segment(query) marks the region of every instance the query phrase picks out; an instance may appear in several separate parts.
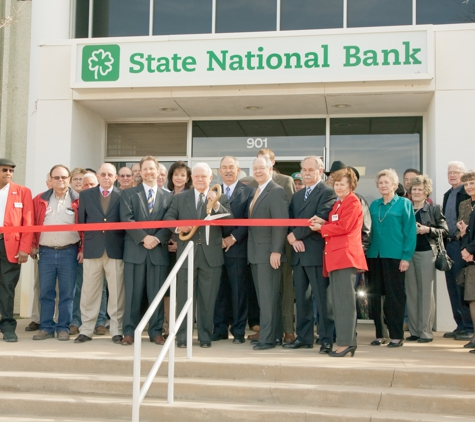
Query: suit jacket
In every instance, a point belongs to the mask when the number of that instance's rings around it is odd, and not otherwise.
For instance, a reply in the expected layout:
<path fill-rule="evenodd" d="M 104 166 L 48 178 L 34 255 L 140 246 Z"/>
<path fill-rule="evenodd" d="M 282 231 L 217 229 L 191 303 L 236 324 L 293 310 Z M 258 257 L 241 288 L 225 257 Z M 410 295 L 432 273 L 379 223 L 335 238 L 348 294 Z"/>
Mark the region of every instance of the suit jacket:
<path fill-rule="evenodd" d="M 469 221 L 465 236 L 463 236 L 461 243 L 461 250 L 466 249 L 470 254 L 475 255 L 475 211 L 472 211 L 470 215 Z"/>
<path fill-rule="evenodd" d="M 209 245 L 206 245 L 205 227 L 201 226 L 189 241 L 182 241 L 178 238 L 177 251 L 177 258 L 178 260 L 190 240 L 196 243 L 201 242 L 204 254 L 207 262 L 210 267 L 216 267 L 224 265 L 224 258 L 222 246 L 222 228 L 218 226 L 210 226 Z M 201 216 L 197 214 L 195 198 L 195 188 L 188 191 L 175 195 L 169 209 L 164 218 L 166 220 L 185 220 L 204 219 L 206 216 L 206 199 L 201 211 Z M 227 218 L 233 218 L 232 213 L 226 196 L 222 195 L 219 202 L 220 204 L 218 211 L 212 210 L 211 215 L 226 213 L 231 213 Z M 187 268 L 189 260 L 185 260 L 182 268 Z M 171 228 L 168 232 L 175 232 L 175 228 Z M 197 248 L 194 249 L 196 254 Z"/>
<path fill-rule="evenodd" d="M 248 218 L 248 211 L 256 190 L 238 181 L 237 184 L 229 201 L 229 202 L 233 216 L 237 219 L 241 219 Z M 230 236 L 232 234 L 236 240 L 236 242 L 225 254 L 226 257 L 235 258 L 247 258 L 247 250 L 248 228 L 247 226 L 242 226 L 238 227 L 234 226 L 224 226 L 222 229 L 222 234 L 223 238 Z M 223 184 L 223 193 L 225 188 Z"/>
<path fill-rule="evenodd" d="M 315 215 L 325 220 L 328 220 L 328 216 L 337 198 L 332 188 L 320 181 L 312 191 L 306 201 L 304 200 L 305 196 L 306 188 L 304 188 L 294 194 L 292 200 L 289 210 L 290 218 L 298 218 L 309 219 Z M 297 240 L 302 240 L 305 246 L 305 252 L 295 252 L 292 248 L 292 265 L 313 266 L 323 266 L 323 260 L 324 242 L 320 233 L 313 231 L 308 227 L 291 227 L 290 230 L 295 236 Z"/>
<path fill-rule="evenodd" d="M 457 219 L 458 221 L 459 211 L 459 206 L 461 202 L 470 198 L 470 197 L 466 192 L 463 186 L 462 189 L 457 193 L 456 198 L 456 213 Z M 449 189 L 448 191 L 444 193 L 442 211 L 445 216 L 446 213 L 446 205 L 450 194 L 452 190 L 453 189 Z"/>
<path fill-rule="evenodd" d="M 337 201 L 334 205 L 329 215 L 329 219 L 328 223 L 322 226 L 321 233 L 325 241 L 324 266 L 324 275 L 327 276 L 330 271 L 347 268 L 354 268 L 368 270 L 361 238 L 362 237 L 363 213 L 361 203 L 359 199 L 354 193 L 350 193 L 343 201 Z M 334 221 L 333 216 L 337 217 Z"/>
<path fill-rule="evenodd" d="M 286 262 L 286 257 L 284 249 L 288 227 L 251 226 L 248 231 L 249 232 L 248 243 L 248 259 L 251 264 L 270 264 L 270 253 L 276 252 L 281 254 L 281 262 Z M 270 180 L 263 192 L 261 192 L 254 205 L 250 218 L 255 219 L 285 219 L 289 218 L 287 196 L 283 188 L 276 184 L 274 181 Z"/>
<path fill-rule="evenodd" d="M 34 218 L 32 196 L 31 191 L 26 187 L 10 182 L 10 186 L 6 203 L 3 227 L 14 226 L 32 226 Z M 8 261 L 12 263 L 18 263 L 18 258 L 15 258 L 19 251 L 24 252 L 29 254 L 31 250 L 33 238 L 33 233 L 6 233 L 4 236 L 4 242 Z"/>
<path fill-rule="evenodd" d="M 101 203 L 101 194 L 99 186 L 82 191 L 79 196 L 78 220 L 80 224 L 87 223 L 120 222 L 120 199 L 121 191 L 114 186 L 110 194 L 110 201 L 108 209 L 104 214 Z M 115 259 L 123 259 L 124 243 L 125 232 L 122 230 L 110 230 L 106 231 L 84 231 L 84 238 L 83 250 L 85 259 L 101 258 L 106 250 L 108 258 Z"/>
<path fill-rule="evenodd" d="M 168 242 L 171 236 L 170 230 L 164 228 L 154 228 L 150 229 L 126 230 L 124 246 L 124 252 L 123 261 L 136 264 L 143 264 L 148 254 L 153 265 L 169 265 Z M 161 221 L 168 210 L 173 196 L 158 187 L 153 211 L 150 215 L 148 208 L 148 203 L 143 184 L 142 183 L 137 186 L 122 191 L 120 198 L 120 218 L 123 222 L 146 221 Z M 141 242 L 148 235 L 154 236 L 160 240 L 159 245 L 150 250 L 146 249 Z"/>
<path fill-rule="evenodd" d="M 274 171 L 272 174 L 272 180 L 278 185 L 282 187 L 285 191 L 287 198 L 288 204 L 290 204 L 293 194 L 296 192 L 295 185 L 291 177 L 283 174 L 278 173 Z M 254 188 L 258 188 L 258 183 L 254 180 L 248 185 Z"/>

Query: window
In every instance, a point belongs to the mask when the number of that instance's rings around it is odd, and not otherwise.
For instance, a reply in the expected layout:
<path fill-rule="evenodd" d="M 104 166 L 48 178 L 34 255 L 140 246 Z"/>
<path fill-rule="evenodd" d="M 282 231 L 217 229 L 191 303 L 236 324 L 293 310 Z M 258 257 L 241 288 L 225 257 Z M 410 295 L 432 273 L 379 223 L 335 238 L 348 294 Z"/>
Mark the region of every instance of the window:
<path fill-rule="evenodd" d="M 88 38 L 89 14 L 89 0 L 76 0 L 76 5 L 75 28 L 75 38 Z"/>
<path fill-rule="evenodd" d="M 446 24 L 467 23 L 471 23 L 475 22 L 475 4 L 473 0 L 467 2 L 464 0 L 417 0 L 416 7 L 416 18 L 417 24 Z"/>
<path fill-rule="evenodd" d="M 383 26 L 412 25 L 412 8 L 413 0 L 347 0 L 347 27 L 366 27 Z"/>
<path fill-rule="evenodd" d="M 246 32 L 263 31 L 276 31 L 277 7 L 277 0 L 216 0 L 216 33 Z"/>
<path fill-rule="evenodd" d="M 168 0 L 154 0 L 154 16 L 153 35 L 181 34 L 188 34 L 211 33 L 212 29 L 212 0 L 176 0 L 172 1 Z"/>
<path fill-rule="evenodd" d="M 186 156 L 187 134 L 187 123 L 177 122 L 179 123 L 127 123 L 109 124 L 107 128 L 107 157 L 142 157 L 148 155 L 159 157 L 174 156 Z"/>
<path fill-rule="evenodd" d="M 93 11 L 93 37 L 139 36 L 148 35 L 149 31 L 150 0 L 95 0 Z"/>
<path fill-rule="evenodd" d="M 422 137 L 422 117 L 386 117 L 384 118 L 339 118 L 331 119 L 330 126 L 330 162 L 327 166 L 328 169 L 333 161 L 339 160 L 349 166 L 355 167 L 360 173 L 357 192 L 363 195 L 369 203 L 380 196 L 376 187 L 375 180 L 376 174 L 381 170 L 387 168 L 395 169 L 401 180 L 405 169 L 410 168 L 421 169 L 420 152 Z"/>
<path fill-rule="evenodd" d="M 312 29 L 335 28 L 343 28 L 343 0 L 281 0 L 281 30 L 297 30 Z"/>

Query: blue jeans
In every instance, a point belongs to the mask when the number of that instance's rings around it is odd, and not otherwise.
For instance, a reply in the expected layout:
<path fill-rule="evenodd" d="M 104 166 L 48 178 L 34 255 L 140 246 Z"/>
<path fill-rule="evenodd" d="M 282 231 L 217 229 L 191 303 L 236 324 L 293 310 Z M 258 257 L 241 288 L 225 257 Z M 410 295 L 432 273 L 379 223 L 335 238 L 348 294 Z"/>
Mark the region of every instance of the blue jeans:
<path fill-rule="evenodd" d="M 72 316 L 73 301 L 74 297 L 76 284 L 77 262 L 78 247 L 74 244 L 73 246 L 60 250 L 40 246 L 39 253 L 38 269 L 39 273 L 40 297 L 41 310 L 40 315 L 40 329 L 51 334 L 55 332 L 65 331 L 69 332 L 69 326 Z M 56 280 L 58 280 L 59 299 L 58 308 L 58 322 L 56 325 L 53 319 L 55 309 L 56 285 Z"/>
<path fill-rule="evenodd" d="M 464 289 L 456 285 L 456 278 L 457 276 L 464 266 L 464 262 L 461 256 L 461 247 L 460 242 L 456 241 L 447 242 L 446 246 L 446 250 L 451 259 L 454 261 L 450 271 L 445 272 L 446 283 L 449 296 L 454 319 L 457 325 L 456 330 L 465 331 L 473 334 L 474 329 L 469 308 L 463 299 L 464 293 Z"/>
<path fill-rule="evenodd" d="M 76 283 L 76 289 L 73 304 L 73 309 L 72 318 L 70 324 L 79 327 L 82 325 L 80 304 L 81 294 L 83 282 L 83 264 L 78 264 L 77 270 Z M 102 292 L 102 296 L 100 309 L 98 317 L 95 326 L 105 326 L 107 319 L 107 283 L 104 278 L 104 287 Z"/>

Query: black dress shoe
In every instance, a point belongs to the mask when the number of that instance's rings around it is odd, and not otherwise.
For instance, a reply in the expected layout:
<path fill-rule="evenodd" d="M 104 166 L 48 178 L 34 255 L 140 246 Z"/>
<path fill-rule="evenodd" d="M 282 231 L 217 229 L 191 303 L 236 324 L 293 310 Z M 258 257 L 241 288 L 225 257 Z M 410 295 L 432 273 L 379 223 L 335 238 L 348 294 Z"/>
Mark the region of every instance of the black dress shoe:
<path fill-rule="evenodd" d="M 463 347 L 466 348 L 475 349 L 475 343 L 472 341 L 470 341 L 470 342 L 464 345 Z"/>
<path fill-rule="evenodd" d="M 259 343 L 255 345 L 254 344 L 253 350 L 266 350 L 270 349 L 275 348 L 275 346 L 274 344 L 264 343 Z"/>
<path fill-rule="evenodd" d="M 454 338 L 456 340 L 462 341 L 471 340 L 474 334 L 472 333 L 474 332 L 466 332 L 462 334 L 456 334 Z"/>
<path fill-rule="evenodd" d="M 85 335 L 81 334 L 74 340 L 74 343 L 84 343 L 93 339 Z"/>
<path fill-rule="evenodd" d="M 307 344 L 303 342 L 297 338 L 296 340 L 290 343 L 285 344 L 284 343 L 282 347 L 288 349 L 292 349 L 305 348 L 310 349 L 308 348 L 313 348 L 313 344 Z"/>
<path fill-rule="evenodd" d="M 115 344 L 120 344 L 123 338 L 123 336 L 121 335 L 116 335 L 112 337 L 112 342 Z"/>
<path fill-rule="evenodd" d="M 251 340 L 250 343 L 251 344 L 253 345 L 258 344 L 258 340 Z"/>
<path fill-rule="evenodd" d="M 233 341 L 234 344 L 240 344 L 245 342 L 245 340 L 244 335 L 235 335 Z"/>
<path fill-rule="evenodd" d="M 418 336 L 412 335 L 408 337 L 406 337 L 407 342 L 408 341 L 417 341 L 421 338 Z"/>
<path fill-rule="evenodd" d="M 474 350 L 470 350 L 469 353 L 475 354 L 475 348 Z"/>
<path fill-rule="evenodd" d="M 387 345 L 387 347 L 392 348 L 402 347 L 403 345 L 403 340 L 400 340 L 397 342 L 390 341 Z"/>
<path fill-rule="evenodd" d="M 332 352 L 332 345 L 328 342 L 324 341 L 321 346 L 320 349 L 319 353 L 322 354 L 327 354 L 331 352 Z"/>
<path fill-rule="evenodd" d="M 224 334 L 216 333 L 214 333 L 211 338 L 211 341 L 227 340 L 228 338 L 228 333 Z"/>
<path fill-rule="evenodd" d="M 211 342 L 200 342 L 200 347 L 203 348 L 210 348 L 211 346 Z"/>
<path fill-rule="evenodd" d="M 373 340 L 370 344 L 372 346 L 379 346 L 383 344 L 386 344 L 386 339 L 382 338 L 384 339 L 377 339 Z"/>
<path fill-rule="evenodd" d="M 433 339 L 421 338 L 420 337 L 417 341 L 419 342 L 417 343 L 428 343 L 433 341 Z"/>
<path fill-rule="evenodd" d="M 282 344 L 282 340 L 280 337 L 278 340 L 277 338 L 275 342 L 276 346 L 281 346 Z"/>
<path fill-rule="evenodd" d="M 178 341 L 177 343 L 177 347 L 180 348 L 186 348 L 187 346 L 187 345 L 186 341 Z"/>
<path fill-rule="evenodd" d="M 452 332 L 448 332 L 444 333 L 443 338 L 455 338 L 456 334 L 457 335 L 465 334 L 465 330 L 455 330 Z"/>

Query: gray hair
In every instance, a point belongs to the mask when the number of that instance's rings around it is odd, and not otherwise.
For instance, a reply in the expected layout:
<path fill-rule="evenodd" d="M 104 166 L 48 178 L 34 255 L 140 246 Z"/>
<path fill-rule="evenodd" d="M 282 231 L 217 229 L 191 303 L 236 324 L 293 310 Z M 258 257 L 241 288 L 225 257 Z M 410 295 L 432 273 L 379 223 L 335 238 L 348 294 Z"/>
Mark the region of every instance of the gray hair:
<path fill-rule="evenodd" d="M 467 168 L 463 162 L 457 161 L 452 161 L 448 163 L 448 167 L 446 168 L 450 168 L 452 166 L 459 168 L 459 169 L 462 173 L 466 173 L 467 172 Z"/>
<path fill-rule="evenodd" d="M 227 158 L 234 160 L 236 167 L 240 168 L 239 162 L 237 158 L 233 156 L 226 156 L 222 157 L 222 158 L 220 162 L 220 167 L 222 164 L 223 160 L 225 160 Z"/>
<path fill-rule="evenodd" d="M 96 174 L 92 173 L 93 172 L 89 172 L 83 175 L 83 181 L 84 183 L 84 179 L 89 178 L 91 178 L 96 182 L 94 183 L 99 184 Z"/>
<path fill-rule="evenodd" d="M 301 162 L 301 167 L 302 167 L 305 160 L 311 159 L 315 161 L 317 165 L 317 169 L 319 170 L 324 168 L 324 164 L 322 158 L 314 155 L 312 155 L 304 158 Z"/>
<path fill-rule="evenodd" d="M 168 175 L 168 170 L 164 164 L 160 163 L 158 165 L 158 170 L 165 170 L 165 171 Z"/>
<path fill-rule="evenodd" d="M 204 162 L 199 162 L 195 164 L 192 169 L 192 174 L 194 174 L 196 168 L 197 169 L 204 169 L 207 173 L 208 177 L 212 175 L 212 170 L 208 164 Z"/>
<path fill-rule="evenodd" d="M 397 173 L 394 169 L 390 168 L 391 169 L 384 169 L 379 172 L 378 173 L 375 180 L 376 182 L 376 186 L 378 186 L 379 179 L 384 176 L 385 176 L 392 180 L 394 187 L 395 185 L 395 191 L 397 188 L 399 183 L 399 179 Z"/>
<path fill-rule="evenodd" d="M 272 168 L 273 166 L 271 159 L 266 155 L 261 155 L 259 156 L 253 160 L 252 166 L 254 166 L 255 161 L 259 159 L 263 159 L 265 161 L 267 169 L 268 168 Z"/>
<path fill-rule="evenodd" d="M 433 190 L 432 189 L 432 180 L 426 175 L 419 175 L 413 178 L 412 178 L 407 192 L 412 193 L 412 188 L 415 186 L 422 185 L 424 190 L 425 195 L 428 197 L 430 196 Z"/>

